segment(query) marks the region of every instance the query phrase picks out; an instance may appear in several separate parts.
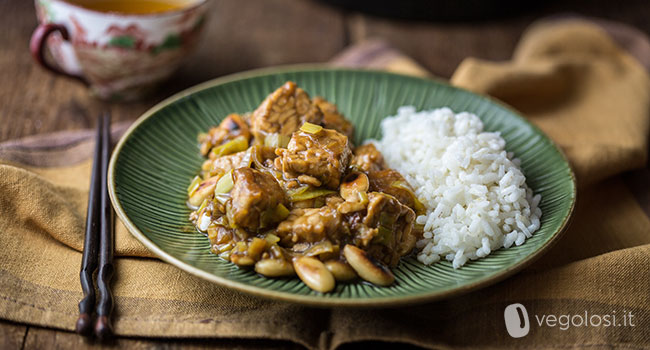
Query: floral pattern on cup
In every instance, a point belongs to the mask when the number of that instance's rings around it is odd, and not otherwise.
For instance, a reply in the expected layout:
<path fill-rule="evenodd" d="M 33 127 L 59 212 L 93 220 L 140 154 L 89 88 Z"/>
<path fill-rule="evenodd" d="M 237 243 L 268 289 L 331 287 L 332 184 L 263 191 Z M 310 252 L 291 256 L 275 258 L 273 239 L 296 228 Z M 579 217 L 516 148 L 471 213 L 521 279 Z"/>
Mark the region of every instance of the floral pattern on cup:
<path fill-rule="evenodd" d="M 64 40 L 61 33 L 53 32 L 47 38 L 47 46 L 58 66 L 68 75 L 82 75 L 94 94 L 103 99 L 120 100 L 130 100 L 138 98 L 147 93 L 160 82 L 170 76 L 180 65 L 182 61 L 195 46 L 206 17 L 207 1 L 198 1 L 186 8 L 174 11 L 142 15 L 101 12 L 90 10 L 59 0 L 36 0 L 37 14 L 40 24 L 55 23 L 66 28 L 70 40 Z"/>

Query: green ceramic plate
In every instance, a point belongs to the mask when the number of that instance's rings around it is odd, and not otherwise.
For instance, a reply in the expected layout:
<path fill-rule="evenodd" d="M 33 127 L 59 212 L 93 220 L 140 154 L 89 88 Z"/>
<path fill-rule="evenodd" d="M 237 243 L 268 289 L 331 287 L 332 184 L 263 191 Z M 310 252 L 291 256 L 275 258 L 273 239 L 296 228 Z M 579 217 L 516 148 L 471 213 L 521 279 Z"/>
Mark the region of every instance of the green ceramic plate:
<path fill-rule="evenodd" d="M 322 306 L 384 306 L 433 300 L 473 290 L 498 281 L 526 266 L 550 247 L 566 226 L 574 206 L 576 194 L 573 174 L 563 154 L 541 131 L 510 109 L 494 101 L 437 81 L 374 71 L 296 67 L 242 73 L 210 81 L 175 95 L 149 110 L 132 126 L 117 146 L 110 163 L 109 178 L 110 195 L 117 214 L 133 235 L 162 259 L 190 273 L 227 287 L 266 297 Z M 188 221 L 189 210 L 185 206 L 187 186 L 202 164 L 196 139 L 198 133 L 216 124 L 230 112 L 251 112 L 268 94 L 287 80 L 294 81 L 312 96 L 320 95 L 335 103 L 356 126 L 356 142 L 380 136 L 380 119 L 394 114 L 399 106 L 414 105 L 418 110 L 449 106 L 455 111 L 471 111 L 482 119 L 487 130 L 500 132 L 507 142 L 506 148 L 522 160 L 522 167 L 531 188 L 542 195 L 541 208 L 543 212 L 540 229 L 521 246 L 494 252 L 486 258 L 468 263 L 460 269 L 454 270 L 449 262 L 440 262 L 426 267 L 413 258 L 404 259 L 393 271 L 397 282 L 388 287 L 377 287 L 364 283 L 338 284 L 334 292 L 323 294 L 312 291 L 298 279 L 273 279 L 260 276 L 253 271 L 240 269 L 210 253 L 208 239 L 195 231 Z"/>

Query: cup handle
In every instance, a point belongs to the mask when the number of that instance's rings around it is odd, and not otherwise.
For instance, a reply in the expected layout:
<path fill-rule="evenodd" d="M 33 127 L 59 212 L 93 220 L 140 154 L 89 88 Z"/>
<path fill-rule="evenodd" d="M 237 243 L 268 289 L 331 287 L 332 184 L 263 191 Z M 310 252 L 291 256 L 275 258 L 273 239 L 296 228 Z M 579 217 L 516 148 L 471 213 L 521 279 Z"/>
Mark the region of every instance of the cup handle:
<path fill-rule="evenodd" d="M 89 84 L 88 80 L 81 75 L 71 73 L 64 70 L 58 66 L 49 62 L 46 60 L 45 51 L 47 40 L 50 34 L 58 31 L 64 40 L 69 41 L 69 35 L 65 26 L 54 23 L 44 23 L 39 25 L 33 33 L 30 42 L 30 51 L 33 58 L 38 63 L 44 68 L 54 73 L 78 80 L 85 85 L 88 86 Z"/>

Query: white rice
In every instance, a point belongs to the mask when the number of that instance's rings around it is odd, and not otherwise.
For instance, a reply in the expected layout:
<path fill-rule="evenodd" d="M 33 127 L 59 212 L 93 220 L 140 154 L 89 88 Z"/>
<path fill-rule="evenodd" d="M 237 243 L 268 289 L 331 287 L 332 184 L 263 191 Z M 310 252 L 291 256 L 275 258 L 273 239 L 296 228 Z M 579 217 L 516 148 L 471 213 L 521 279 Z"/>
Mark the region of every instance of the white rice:
<path fill-rule="evenodd" d="M 538 205 L 542 196 L 534 195 L 525 182 L 525 177 L 519 167 L 519 161 L 505 151 L 505 141 L 498 132 L 484 132 L 481 120 L 474 114 L 463 112 L 456 114 L 448 108 L 417 112 L 411 105 L 399 108 L 397 115 L 383 119 L 381 126 L 384 137 L 378 141 L 372 141 L 383 154 L 388 165 L 399 171 L 414 188 L 417 196 L 427 209 L 426 215 L 417 216 L 417 223 L 424 225 L 424 238 L 417 242 L 418 260 L 425 264 L 431 264 L 443 258 L 452 262 L 454 269 L 463 266 L 469 259 L 473 260 L 487 256 L 494 250 L 523 244 L 540 226 L 541 211 Z"/>

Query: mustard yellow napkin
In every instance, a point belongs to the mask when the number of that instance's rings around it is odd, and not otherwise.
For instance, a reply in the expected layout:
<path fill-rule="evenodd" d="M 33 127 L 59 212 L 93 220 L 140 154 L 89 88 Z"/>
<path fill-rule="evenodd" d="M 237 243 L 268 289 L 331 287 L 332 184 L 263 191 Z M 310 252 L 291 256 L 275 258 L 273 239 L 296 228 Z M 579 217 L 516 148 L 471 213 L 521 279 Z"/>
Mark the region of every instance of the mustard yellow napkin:
<path fill-rule="evenodd" d="M 641 348 L 650 342 L 650 222 L 620 179 L 612 175 L 645 164 L 648 137 L 650 80 L 641 65 L 615 44 L 600 27 L 581 21 L 538 23 L 523 36 L 512 61 L 497 64 L 468 58 L 452 78 L 452 83 L 498 97 L 513 105 L 548 133 L 567 153 L 582 185 L 573 224 L 558 245 L 530 269 L 497 285 L 460 297 L 431 304 L 383 310 L 317 309 L 259 299 L 225 289 L 194 277 L 156 259 L 142 258 L 149 255 L 119 224 L 116 231 L 117 267 L 114 288 L 116 307 L 114 315 L 115 330 L 119 335 L 180 337 L 253 338 L 289 340 L 311 348 L 328 349 L 347 343 L 367 340 L 411 343 L 431 348 L 631 347 Z M 0 207 L 0 318 L 31 324 L 73 330 L 81 292 L 78 280 L 90 160 L 74 164 L 64 161 L 92 148 L 87 138 L 77 142 L 71 155 L 61 157 L 63 166 L 55 166 L 50 156 L 46 167 L 29 154 L 45 150 L 12 143 L 0 146 Z M 637 321 L 635 327 L 561 327 L 537 326 L 534 316 L 584 314 L 634 313 Z M 362 48 L 353 48 L 335 61 L 339 64 L 377 65 L 412 74 L 422 74 L 422 69 L 387 46 L 360 60 Z M 525 305 L 531 317 L 531 331 L 525 338 L 515 339 L 507 334 L 503 320 L 504 307 L 516 301 Z M 52 150 L 65 154 L 59 147 Z"/>
<path fill-rule="evenodd" d="M 559 24 L 552 22 L 536 24 L 526 32 L 524 38 L 514 53 L 512 61 L 503 63 L 492 63 L 474 59 L 467 59 L 459 66 L 451 80 L 452 84 L 495 97 L 515 107 L 548 134 L 562 147 L 572 164 L 580 185 L 585 186 L 615 174 L 645 165 L 648 143 L 650 91 L 647 72 L 634 58 L 620 49 L 602 29 L 579 22 Z"/>

